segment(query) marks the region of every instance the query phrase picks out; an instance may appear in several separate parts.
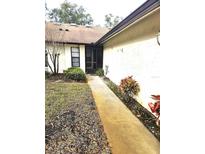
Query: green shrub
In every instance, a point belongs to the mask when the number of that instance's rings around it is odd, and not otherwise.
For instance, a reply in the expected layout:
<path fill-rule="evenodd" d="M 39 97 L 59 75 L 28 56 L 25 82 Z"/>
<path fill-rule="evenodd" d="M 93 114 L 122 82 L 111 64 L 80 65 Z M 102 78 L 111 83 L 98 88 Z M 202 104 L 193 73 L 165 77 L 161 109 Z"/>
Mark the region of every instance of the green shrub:
<path fill-rule="evenodd" d="M 104 70 L 102 68 L 98 68 L 95 73 L 96 73 L 96 75 L 100 76 L 104 76 Z"/>
<path fill-rule="evenodd" d="M 45 77 L 47 80 L 50 76 L 51 75 L 50 72 L 46 71 L 45 72 Z"/>
<path fill-rule="evenodd" d="M 138 94 L 140 90 L 139 84 L 131 77 L 133 76 L 129 76 L 126 78 L 122 79 L 119 87 L 121 91 L 121 92 L 125 94 L 125 96 L 132 97 L 135 95 L 139 95 Z"/>
<path fill-rule="evenodd" d="M 68 70 L 64 70 L 65 78 L 65 80 L 69 80 L 82 81 L 86 81 L 86 76 L 82 69 L 78 67 L 72 67 L 70 68 L 66 69 Z"/>

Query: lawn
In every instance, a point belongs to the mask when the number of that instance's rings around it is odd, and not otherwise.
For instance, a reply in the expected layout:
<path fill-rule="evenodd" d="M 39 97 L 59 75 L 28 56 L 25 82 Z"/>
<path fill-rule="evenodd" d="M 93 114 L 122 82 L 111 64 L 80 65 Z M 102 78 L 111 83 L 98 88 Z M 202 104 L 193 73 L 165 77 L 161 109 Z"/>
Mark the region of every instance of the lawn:
<path fill-rule="evenodd" d="M 58 82 L 46 81 L 46 97 L 45 106 L 46 122 L 48 122 L 50 121 L 56 116 L 63 113 L 63 112 L 68 110 L 70 105 L 71 105 L 76 102 L 79 102 L 84 103 L 87 101 L 93 101 L 92 94 L 91 96 L 91 91 L 89 87 L 86 83 L 76 83 Z"/>
<path fill-rule="evenodd" d="M 91 154 L 98 153 L 104 153 L 108 154 L 111 153 L 104 130 L 97 111 L 95 103 L 93 99 L 91 90 L 87 83 L 78 83 L 58 82 L 46 80 L 46 95 L 45 108 L 46 124 L 45 128 L 46 132 L 45 135 L 46 145 L 45 149 L 47 154 L 53 154 L 60 153 L 64 154 L 71 153 L 87 153 Z"/>

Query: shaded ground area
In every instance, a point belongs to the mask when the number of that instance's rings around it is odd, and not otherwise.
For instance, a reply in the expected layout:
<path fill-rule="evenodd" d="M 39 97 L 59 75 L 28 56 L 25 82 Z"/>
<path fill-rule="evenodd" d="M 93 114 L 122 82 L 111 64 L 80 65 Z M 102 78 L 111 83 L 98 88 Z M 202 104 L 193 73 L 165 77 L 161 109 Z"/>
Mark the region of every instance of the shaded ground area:
<path fill-rule="evenodd" d="M 64 154 L 77 153 L 94 154 L 103 153 L 107 154 L 111 153 L 98 113 L 93 99 L 91 91 L 89 87 L 86 83 L 74 83 L 56 82 L 46 81 L 46 100 L 45 104 L 46 110 L 46 154 L 56 154 L 60 153 Z"/>
<path fill-rule="evenodd" d="M 129 101 L 126 99 L 120 91 L 117 85 L 110 80 L 110 79 L 106 77 L 103 77 L 101 78 L 104 82 L 118 97 L 130 110 L 148 129 L 160 142 L 160 127 L 156 125 L 156 120 L 157 118 L 139 103 L 134 99 L 133 98 L 129 98 Z"/>

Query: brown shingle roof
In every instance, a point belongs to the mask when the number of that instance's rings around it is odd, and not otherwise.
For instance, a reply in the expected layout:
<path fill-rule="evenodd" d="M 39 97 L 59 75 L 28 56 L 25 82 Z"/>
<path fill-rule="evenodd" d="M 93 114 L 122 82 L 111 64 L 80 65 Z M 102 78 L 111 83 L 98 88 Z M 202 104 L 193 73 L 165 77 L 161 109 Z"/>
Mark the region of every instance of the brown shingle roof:
<path fill-rule="evenodd" d="M 69 43 L 76 43 L 87 44 L 94 43 L 99 39 L 105 34 L 109 31 L 109 29 L 102 27 L 96 26 L 91 27 L 79 25 L 65 24 L 59 24 L 48 22 L 47 22 L 45 26 L 45 35 L 46 42 L 52 42 Z"/>

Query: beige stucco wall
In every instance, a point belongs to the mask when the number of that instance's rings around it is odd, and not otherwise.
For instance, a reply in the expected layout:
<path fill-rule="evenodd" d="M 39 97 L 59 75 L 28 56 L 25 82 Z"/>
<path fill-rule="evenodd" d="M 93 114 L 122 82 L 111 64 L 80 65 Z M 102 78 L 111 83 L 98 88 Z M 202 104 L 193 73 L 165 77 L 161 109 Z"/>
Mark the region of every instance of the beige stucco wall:
<path fill-rule="evenodd" d="M 107 77 L 108 77 L 117 84 L 119 84 L 120 80 L 132 74 L 134 78 L 138 81 L 140 85 L 141 91 L 137 99 L 141 102 L 144 107 L 148 108 L 147 103 L 151 100 L 150 97 L 151 94 L 160 94 L 159 83 L 160 76 L 159 71 L 159 55 L 160 53 L 159 46 L 157 43 L 156 34 L 158 34 L 160 27 L 159 14 L 161 13 L 157 10 L 140 21 L 134 24 L 130 27 L 117 35 L 104 44 L 103 65 L 104 71 L 107 64 L 108 68 L 108 72 Z"/>
<path fill-rule="evenodd" d="M 85 45 L 68 44 L 64 45 L 59 45 L 60 56 L 59 57 L 59 73 L 63 73 L 63 69 L 64 70 L 72 66 L 71 61 L 71 47 L 79 47 L 80 49 L 80 67 L 85 73 Z M 46 46 L 47 48 L 51 48 L 50 47 L 47 43 Z M 48 59 L 51 65 L 51 61 L 49 57 Z M 49 67 L 48 69 L 47 67 L 46 70 L 50 71 Z"/>

